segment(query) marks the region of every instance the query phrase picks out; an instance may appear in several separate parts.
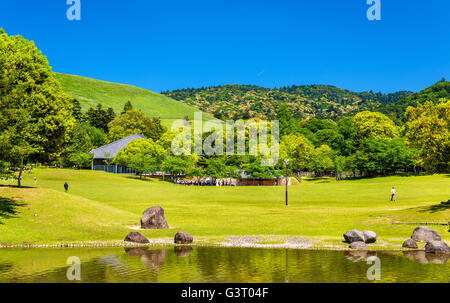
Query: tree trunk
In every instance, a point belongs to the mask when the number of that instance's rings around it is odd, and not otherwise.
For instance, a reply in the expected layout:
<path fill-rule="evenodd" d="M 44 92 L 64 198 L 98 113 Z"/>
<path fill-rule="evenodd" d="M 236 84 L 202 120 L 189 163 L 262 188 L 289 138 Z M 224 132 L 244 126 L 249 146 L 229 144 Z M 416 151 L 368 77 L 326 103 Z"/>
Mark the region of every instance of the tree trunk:
<path fill-rule="evenodd" d="M 20 162 L 20 166 L 18 180 L 18 186 L 20 189 L 21 185 L 21 181 L 23 169 L 23 158 L 21 158 Z"/>

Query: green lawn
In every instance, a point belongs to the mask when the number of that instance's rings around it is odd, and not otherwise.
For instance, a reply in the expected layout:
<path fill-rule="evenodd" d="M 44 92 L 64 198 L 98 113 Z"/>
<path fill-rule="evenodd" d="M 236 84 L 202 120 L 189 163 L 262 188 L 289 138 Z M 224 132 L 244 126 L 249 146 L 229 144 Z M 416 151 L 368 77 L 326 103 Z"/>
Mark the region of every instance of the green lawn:
<path fill-rule="evenodd" d="M 134 108 L 140 110 L 146 115 L 150 117 L 160 117 L 164 125 L 169 127 L 174 120 L 189 116 L 190 120 L 194 118 L 194 112 L 202 112 L 190 106 L 167 97 L 163 95 L 133 86 L 102 81 L 79 76 L 55 73 L 65 92 L 71 95 L 79 101 L 85 111 L 86 110 L 97 105 L 100 102 L 104 108 L 112 107 L 117 115 L 123 110 L 124 104 L 130 100 Z M 210 116 L 205 114 L 204 117 L 210 119 Z"/>
<path fill-rule="evenodd" d="M 32 180 L 32 176 L 25 176 L 24 184 L 35 188 L 20 189 L 0 186 L 0 242 L 9 244 L 70 242 L 94 240 L 121 240 L 134 227 L 138 226 L 142 212 L 149 207 L 160 204 L 165 210 L 166 218 L 171 228 L 167 230 L 143 230 L 143 234 L 149 238 L 172 237 L 179 230 L 185 231 L 197 238 L 218 240 L 227 235 L 297 235 L 316 240 L 318 244 L 342 245 L 342 234 L 352 228 L 374 230 L 378 235 L 377 249 L 398 247 L 411 233 L 415 225 L 393 225 L 392 222 L 450 222 L 450 208 L 440 207 L 439 202 L 450 198 L 450 175 L 383 177 L 368 179 L 336 181 L 332 179 L 309 180 L 289 187 L 289 207 L 284 206 L 284 187 L 185 187 L 153 179 L 145 180 L 123 175 L 117 175 L 100 172 L 50 169 L 37 169 L 36 173 L 38 180 L 37 186 Z M 446 240 L 450 240 L 447 226 L 433 226 Z M 389 201 L 390 186 L 396 186 L 398 197 L 395 203 Z M 63 185 L 66 180 L 70 185 L 69 194 L 64 193 Z"/>

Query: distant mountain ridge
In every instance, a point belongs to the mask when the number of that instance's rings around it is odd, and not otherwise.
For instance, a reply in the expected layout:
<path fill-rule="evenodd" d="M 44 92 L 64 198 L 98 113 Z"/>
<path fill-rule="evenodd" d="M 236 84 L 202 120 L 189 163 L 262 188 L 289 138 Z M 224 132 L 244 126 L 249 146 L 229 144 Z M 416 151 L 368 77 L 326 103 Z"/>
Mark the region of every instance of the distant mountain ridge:
<path fill-rule="evenodd" d="M 386 104 L 394 103 L 414 93 L 409 91 L 403 91 L 387 94 L 368 92 L 354 92 L 329 85 L 296 85 L 272 89 L 251 85 L 222 85 L 220 86 L 206 87 L 195 89 L 191 88 L 162 92 L 162 94 L 212 114 L 218 119 L 233 118 L 245 118 L 256 117 L 269 119 L 275 117 L 279 106 L 284 103 L 289 107 L 295 117 L 302 119 L 311 117 L 335 119 L 348 114 L 352 114 L 366 110 L 375 110 L 382 107 Z"/>

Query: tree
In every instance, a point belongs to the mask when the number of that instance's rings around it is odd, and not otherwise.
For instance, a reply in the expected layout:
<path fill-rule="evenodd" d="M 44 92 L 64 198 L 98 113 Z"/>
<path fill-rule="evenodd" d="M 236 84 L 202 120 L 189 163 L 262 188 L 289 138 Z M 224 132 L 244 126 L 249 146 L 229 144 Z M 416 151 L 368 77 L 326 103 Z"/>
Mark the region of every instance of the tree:
<path fill-rule="evenodd" d="M 151 119 L 145 116 L 141 111 L 137 110 L 131 110 L 117 117 L 112 121 L 108 124 L 109 130 L 107 137 L 107 142 L 112 142 L 134 134 L 138 133 L 142 135 L 155 141 L 159 140 L 165 129 L 161 125 L 159 119 Z"/>
<path fill-rule="evenodd" d="M 133 110 L 133 107 L 130 101 L 127 101 L 124 106 L 123 110 L 121 114 L 123 114 L 131 110 Z"/>
<path fill-rule="evenodd" d="M 104 110 L 101 104 L 96 104 L 98 105 L 94 108 L 92 107 L 87 111 L 86 116 L 86 121 L 93 126 L 97 128 L 99 128 L 105 131 L 106 133 L 108 130 L 108 124 L 115 118 L 115 114 L 113 109 L 111 108 L 106 109 L 108 110 Z"/>
<path fill-rule="evenodd" d="M 426 102 L 424 105 L 418 104 L 416 108 L 412 107 L 408 108 L 406 113 L 407 121 L 405 125 L 406 136 L 408 145 L 418 149 L 417 155 L 419 162 L 425 169 L 428 173 L 439 172 L 450 172 L 450 100 L 442 101 L 442 103 L 435 105 L 431 102 Z"/>
<path fill-rule="evenodd" d="M 51 69 L 45 56 L 38 51 L 33 42 L 27 40 L 20 36 L 9 36 L 1 30 L 0 35 L 0 150 L 0 160 L 9 162 L 13 165 L 19 166 L 21 174 L 24 162 L 38 156 L 43 161 L 50 161 L 57 158 L 61 154 L 63 142 L 67 139 L 67 135 L 73 126 L 72 107 L 71 98 L 65 94 Z M 18 184 L 21 185 L 19 177 Z"/>
<path fill-rule="evenodd" d="M 166 157 L 166 158 L 163 162 L 161 168 L 164 172 L 168 172 L 172 175 L 180 175 L 180 174 L 184 175 L 188 169 L 188 162 L 180 157 L 174 156 L 169 156 L 171 157 Z"/>
<path fill-rule="evenodd" d="M 82 108 L 80 103 L 77 99 L 73 99 L 72 102 L 72 115 L 75 119 L 77 121 L 82 121 L 84 117 L 82 112 Z"/>
<path fill-rule="evenodd" d="M 73 129 L 70 133 L 68 142 L 64 146 L 64 150 L 62 154 L 62 160 L 64 165 L 69 166 L 75 165 L 84 167 L 88 166 L 89 164 L 86 165 L 85 158 L 81 161 L 82 157 L 80 154 L 87 153 L 93 148 L 93 145 L 89 134 L 84 127 L 82 123 L 76 123 Z"/>
<path fill-rule="evenodd" d="M 383 114 L 376 112 L 364 111 L 357 114 L 353 117 L 353 122 L 356 132 L 356 138 L 360 141 L 364 139 L 371 138 L 380 139 L 391 139 L 399 135 L 397 128 L 392 120 Z"/>
<path fill-rule="evenodd" d="M 135 170 L 140 176 L 142 179 L 142 174 L 149 171 L 154 170 L 160 167 L 164 158 L 165 154 L 165 150 L 160 146 L 156 144 L 150 139 L 135 139 L 117 153 L 113 161 L 116 165 L 123 166 L 127 166 Z"/>
<path fill-rule="evenodd" d="M 294 119 L 292 114 L 286 104 L 283 104 L 279 107 L 278 112 L 276 118 L 279 122 L 279 131 L 280 137 L 298 132 L 298 129 L 296 120 Z"/>
<path fill-rule="evenodd" d="M 333 171 L 334 167 L 333 158 L 334 155 L 332 149 L 327 145 L 320 145 L 322 146 L 315 148 L 312 152 L 310 163 L 310 169 L 315 172 L 315 173 L 320 175 L 326 172 L 328 172 Z"/>
<path fill-rule="evenodd" d="M 289 166 L 292 170 L 296 170 L 298 171 L 307 169 L 313 147 L 311 143 L 301 134 L 297 135 L 287 135 L 281 138 L 280 147 L 279 145 L 280 151 L 280 165 L 283 166 L 284 160 L 289 158 L 290 162 Z"/>
<path fill-rule="evenodd" d="M 336 178 L 337 181 L 341 180 L 341 175 L 344 171 L 346 167 L 346 158 L 343 156 L 338 155 L 334 157 L 333 161 L 334 165 L 334 169 Z"/>
<path fill-rule="evenodd" d="M 210 177 L 215 179 L 217 178 L 221 178 L 225 177 L 227 170 L 227 168 L 225 164 L 219 159 L 215 158 L 210 158 L 212 159 L 207 159 L 206 162 L 205 174 Z"/>
<path fill-rule="evenodd" d="M 251 178 L 260 179 L 265 179 L 282 176 L 282 172 L 275 170 L 274 166 L 262 166 L 260 163 L 260 158 L 259 160 L 257 156 L 253 161 L 244 168 L 245 173 Z"/>
<path fill-rule="evenodd" d="M 69 159 L 71 163 L 79 167 L 89 167 L 91 163 L 92 159 L 92 157 L 89 153 L 85 152 L 76 152 L 78 153 L 74 153 L 69 156 Z"/>

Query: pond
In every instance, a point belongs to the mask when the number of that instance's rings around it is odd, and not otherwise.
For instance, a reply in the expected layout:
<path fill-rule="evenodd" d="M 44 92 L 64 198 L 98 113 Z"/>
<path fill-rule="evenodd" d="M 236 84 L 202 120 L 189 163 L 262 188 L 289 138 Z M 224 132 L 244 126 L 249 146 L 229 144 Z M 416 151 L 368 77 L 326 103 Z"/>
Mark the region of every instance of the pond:
<path fill-rule="evenodd" d="M 72 263 L 67 263 L 69 257 L 80 258 L 80 282 L 90 283 L 141 282 L 196 282 L 276 282 L 280 283 L 291 282 L 331 282 L 450 282 L 450 266 L 449 255 L 426 254 L 422 251 L 390 252 L 334 251 L 277 249 L 194 247 L 141 248 L 72 248 L 50 249 L 0 249 L 0 282 L 74 283 L 67 279 L 67 271 L 73 272 Z M 378 262 L 367 262 L 378 257 L 380 268 L 380 280 L 368 280 L 367 271 Z"/>

